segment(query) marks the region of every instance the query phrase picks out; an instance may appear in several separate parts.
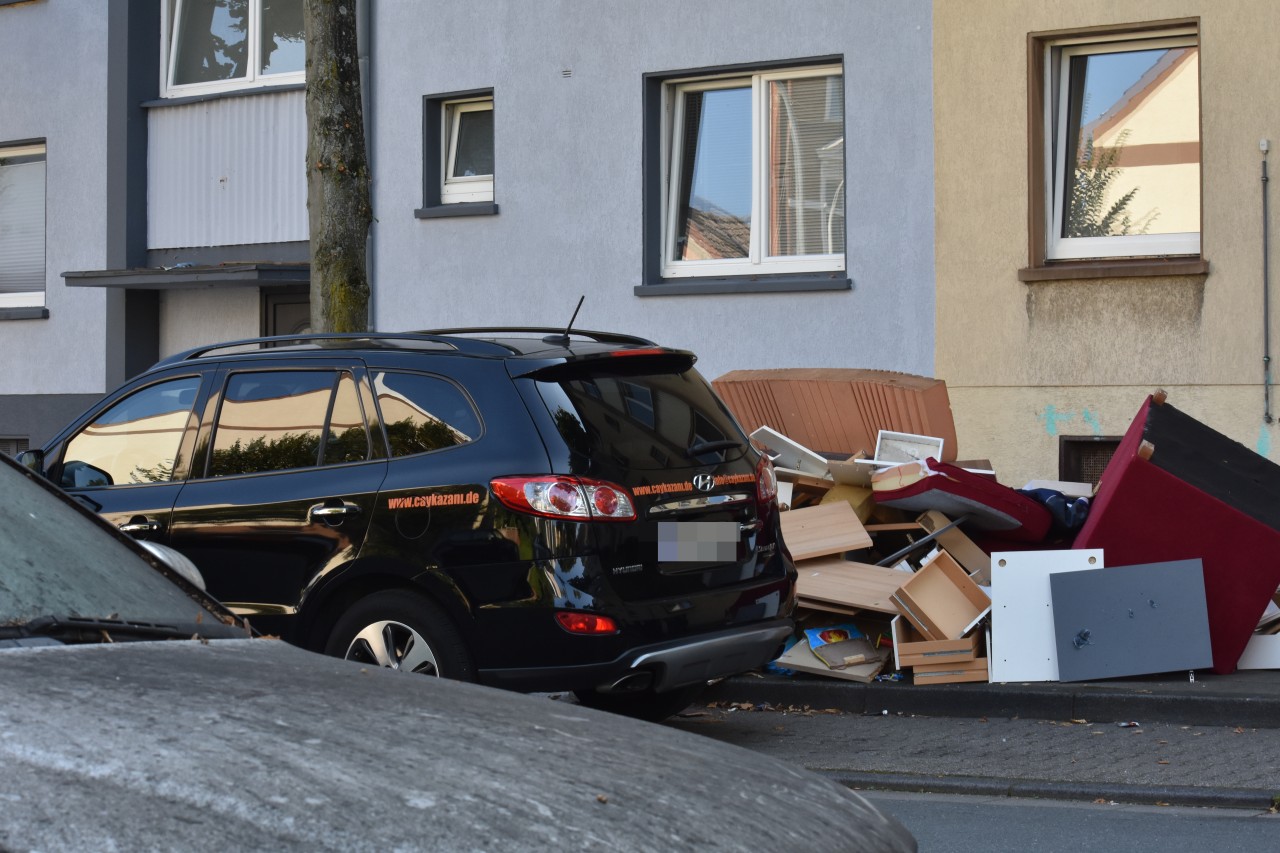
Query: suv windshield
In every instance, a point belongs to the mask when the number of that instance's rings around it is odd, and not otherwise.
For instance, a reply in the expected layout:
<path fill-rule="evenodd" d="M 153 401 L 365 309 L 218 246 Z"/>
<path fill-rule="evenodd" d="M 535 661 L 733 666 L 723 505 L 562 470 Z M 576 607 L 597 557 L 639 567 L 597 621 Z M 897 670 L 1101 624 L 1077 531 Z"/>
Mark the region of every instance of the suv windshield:
<path fill-rule="evenodd" d="M 201 634 L 231 636 L 218 617 L 123 543 L 47 487 L 29 477 L 7 457 L 0 461 L 0 491 L 6 498 L 0 505 L 0 626 L 13 627 L 49 615 L 65 618 L 103 619 L 202 626 Z"/>

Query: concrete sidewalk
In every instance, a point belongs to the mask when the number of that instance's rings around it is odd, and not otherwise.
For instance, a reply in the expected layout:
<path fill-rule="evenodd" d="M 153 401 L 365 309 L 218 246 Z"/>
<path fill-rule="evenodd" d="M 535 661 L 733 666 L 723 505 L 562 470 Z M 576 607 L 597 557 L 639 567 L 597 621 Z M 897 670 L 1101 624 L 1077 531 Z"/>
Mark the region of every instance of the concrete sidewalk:
<path fill-rule="evenodd" d="M 720 681 L 708 690 L 707 700 L 837 709 L 860 714 L 882 712 L 944 717 L 1002 717 L 1053 720 L 1139 720 L 1214 726 L 1219 725 L 1280 728 L 1280 670 L 1252 670 L 1223 675 L 1204 673 L 1165 675 L 1090 682 L 967 683 L 943 685 L 916 685 L 906 682 L 873 682 L 869 684 L 801 674 L 791 676 L 751 673 Z"/>
<path fill-rule="evenodd" d="M 714 684 L 699 704 L 671 723 L 784 758 L 858 788 L 1137 803 L 1269 809 L 1280 792 L 1280 671 L 1248 671 L 1228 675 L 1162 676 L 1084 683 L 969 684 L 917 686 L 899 682 L 856 683 L 812 676 L 743 675 Z"/>

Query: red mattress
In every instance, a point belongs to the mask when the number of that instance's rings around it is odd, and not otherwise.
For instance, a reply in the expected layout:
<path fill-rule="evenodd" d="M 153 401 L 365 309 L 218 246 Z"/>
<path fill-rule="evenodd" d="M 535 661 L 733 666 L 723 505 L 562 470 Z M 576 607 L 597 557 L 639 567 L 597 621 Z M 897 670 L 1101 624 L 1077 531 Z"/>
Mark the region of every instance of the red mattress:
<path fill-rule="evenodd" d="M 1043 505 L 1031 498 L 999 483 L 990 477 L 977 474 L 960 467 L 929 458 L 923 462 L 909 463 L 877 473 L 873 478 L 873 492 L 876 503 L 919 513 L 930 510 L 938 510 L 952 519 L 967 516 L 963 526 L 968 529 L 998 533 L 1002 539 L 1013 542 L 1041 542 L 1050 529 L 1051 515 Z"/>

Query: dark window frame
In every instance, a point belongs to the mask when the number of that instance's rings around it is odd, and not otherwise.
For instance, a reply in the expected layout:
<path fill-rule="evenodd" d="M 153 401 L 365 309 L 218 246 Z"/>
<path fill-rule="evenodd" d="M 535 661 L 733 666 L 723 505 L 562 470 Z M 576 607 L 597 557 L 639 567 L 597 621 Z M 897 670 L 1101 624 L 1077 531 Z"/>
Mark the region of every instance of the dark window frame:
<path fill-rule="evenodd" d="M 445 103 L 469 99 L 494 98 L 494 89 L 490 87 L 426 95 L 423 98 L 423 205 L 415 211 L 415 217 L 421 219 L 472 216 L 497 215 L 500 209 L 496 201 L 497 170 L 495 165 L 495 200 L 487 202 L 459 202 L 445 203 L 442 198 L 444 149 L 445 141 L 443 124 Z"/>

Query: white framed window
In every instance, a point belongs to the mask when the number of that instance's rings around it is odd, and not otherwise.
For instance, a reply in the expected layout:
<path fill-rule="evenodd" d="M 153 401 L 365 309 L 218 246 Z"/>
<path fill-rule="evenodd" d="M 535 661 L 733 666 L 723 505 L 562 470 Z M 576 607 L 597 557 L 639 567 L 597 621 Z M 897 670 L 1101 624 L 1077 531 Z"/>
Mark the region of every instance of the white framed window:
<path fill-rule="evenodd" d="M 492 202 L 494 198 L 494 101 L 492 97 L 443 102 L 442 132 L 444 137 L 441 144 L 442 167 L 441 204 L 468 202 Z"/>
<path fill-rule="evenodd" d="M 1069 260 L 1200 255 L 1201 211 L 1199 48 L 1194 28 L 1053 40 L 1045 54 L 1045 259 Z"/>
<path fill-rule="evenodd" d="M 766 274 L 802 274 L 845 269 L 845 233 L 844 97 L 842 67 L 830 65 L 667 82 L 664 114 L 662 272 L 664 278 Z"/>
<path fill-rule="evenodd" d="M 0 308 L 43 307 L 45 299 L 46 165 L 46 150 L 44 144 L 25 144 L 12 146 L 0 145 Z"/>
<path fill-rule="evenodd" d="M 304 81 L 305 49 L 302 0 L 165 0 L 162 26 L 162 91 L 170 97 L 245 89 Z"/>

